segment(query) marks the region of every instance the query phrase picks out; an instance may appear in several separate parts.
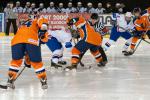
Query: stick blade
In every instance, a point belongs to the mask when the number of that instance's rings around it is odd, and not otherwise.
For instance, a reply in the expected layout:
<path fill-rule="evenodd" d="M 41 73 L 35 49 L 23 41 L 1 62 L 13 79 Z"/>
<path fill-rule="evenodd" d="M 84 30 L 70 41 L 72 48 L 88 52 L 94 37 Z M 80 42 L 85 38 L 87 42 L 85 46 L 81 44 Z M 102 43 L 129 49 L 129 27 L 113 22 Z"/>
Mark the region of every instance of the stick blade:
<path fill-rule="evenodd" d="M 5 85 L 0 85 L 0 88 L 2 89 L 6 89 L 9 88 Z"/>

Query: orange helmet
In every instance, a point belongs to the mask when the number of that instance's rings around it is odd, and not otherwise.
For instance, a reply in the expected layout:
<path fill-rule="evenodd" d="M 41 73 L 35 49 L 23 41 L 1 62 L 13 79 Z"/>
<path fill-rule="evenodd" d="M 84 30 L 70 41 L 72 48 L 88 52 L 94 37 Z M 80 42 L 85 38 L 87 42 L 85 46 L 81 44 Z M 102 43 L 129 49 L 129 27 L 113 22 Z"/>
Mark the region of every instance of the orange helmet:
<path fill-rule="evenodd" d="M 66 21 L 67 25 L 69 26 L 73 25 L 73 21 L 71 17 L 68 17 Z"/>

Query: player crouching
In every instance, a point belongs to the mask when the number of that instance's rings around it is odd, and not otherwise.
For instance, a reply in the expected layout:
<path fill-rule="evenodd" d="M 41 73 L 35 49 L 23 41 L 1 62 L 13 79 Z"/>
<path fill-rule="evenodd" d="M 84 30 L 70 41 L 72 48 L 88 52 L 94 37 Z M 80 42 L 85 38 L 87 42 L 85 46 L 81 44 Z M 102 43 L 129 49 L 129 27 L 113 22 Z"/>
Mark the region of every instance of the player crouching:
<path fill-rule="evenodd" d="M 40 43 L 39 40 L 43 42 L 45 42 L 49 39 L 46 38 L 46 32 L 48 25 L 48 20 L 43 17 L 41 18 L 38 17 L 38 13 L 34 15 L 31 16 L 34 16 L 34 19 L 29 18 L 27 21 L 24 21 L 18 30 L 16 35 L 14 37 L 11 42 L 12 60 L 11 60 L 9 69 L 8 74 L 9 78 L 8 79 L 7 86 L 13 89 L 15 88 L 14 82 L 17 76 L 18 71 L 19 73 L 19 68 L 21 67 L 23 58 L 25 55 L 26 53 L 29 57 L 29 58 L 31 65 L 35 70 L 35 72 L 37 76 L 40 80 L 42 85 L 42 89 L 46 89 L 48 88 L 47 81 L 47 77 L 45 69 L 43 66 L 42 60 L 41 53 Z"/>
<path fill-rule="evenodd" d="M 60 67 L 61 69 L 62 65 L 66 65 L 67 63 L 67 62 L 63 60 L 63 51 L 65 46 L 65 49 L 66 47 L 67 51 L 70 51 L 72 48 L 71 38 L 72 39 L 71 33 L 66 32 L 66 30 L 64 29 L 60 30 L 50 30 L 48 31 L 49 35 L 49 38 L 47 43 L 46 44 L 50 50 L 51 51 L 52 51 L 51 66 L 51 67 L 55 67 L 56 69 Z M 63 43 L 64 45 L 64 46 L 63 48 Z"/>
<path fill-rule="evenodd" d="M 79 34 L 81 38 L 81 40 L 73 47 L 72 52 L 71 66 L 66 67 L 65 69 L 66 71 L 74 69 L 76 69 L 78 64 L 80 61 L 80 55 L 85 52 L 89 49 L 90 49 L 90 51 L 94 56 L 98 64 L 98 66 L 105 66 L 106 62 L 103 62 L 103 60 L 101 54 L 99 50 L 99 46 L 100 47 L 102 42 L 102 38 L 100 34 L 94 30 L 94 28 L 81 16 L 80 16 L 76 18 L 68 19 L 69 20 L 67 24 L 72 28 L 78 31 Z"/>

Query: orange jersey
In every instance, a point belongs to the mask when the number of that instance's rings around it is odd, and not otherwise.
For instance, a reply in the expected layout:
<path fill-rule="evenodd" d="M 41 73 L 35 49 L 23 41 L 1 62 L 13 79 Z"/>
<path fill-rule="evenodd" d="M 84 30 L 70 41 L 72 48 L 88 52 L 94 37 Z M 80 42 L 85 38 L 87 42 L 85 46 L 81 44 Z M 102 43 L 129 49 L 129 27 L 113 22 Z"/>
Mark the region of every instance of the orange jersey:
<path fill-rule="evenodd" d="M 77 28 L 80 34 L 80 37 L 87 42 L 94 45 L 99 45 L 97 46 L 101 45 L 102 39 L 101 40 L 101 35 L 97 32 L 96 32 L 92 26 L 89 26 L 91 25 L 87 22 L 85 20 L 82 16 L 80 16 L 77 21 L 77 22 L 74 23 L 74 24 Z"/>
<path fill-rule="evenodd" d="M 150 30 L 150 26 L 149 28 L 150 24 L 150 22 L 148 16 L 146 15 L 141 16 L 140 18 L 136 19 L 134 23 L 135 27 L 138 31 L 145 31 Z"/>
<path fill-rule="evenodd" d="M 18 29 L 16 34 L 12 40 L 11 43 L 11 45 L 14 45 L 20 43 L 27 43 L 35 45 L 38 45 L 39 43 L 39 39 L 38 34 L 39 36 L 38 32 L 42 25 L 44 24 L 48 24 L 48 20 L 42 17 L 42 18 L 37 19 L 36 17 L 34 20 L 30 20 L 26 22 L 27 23 L 23 25 L 19 28 Z"/>

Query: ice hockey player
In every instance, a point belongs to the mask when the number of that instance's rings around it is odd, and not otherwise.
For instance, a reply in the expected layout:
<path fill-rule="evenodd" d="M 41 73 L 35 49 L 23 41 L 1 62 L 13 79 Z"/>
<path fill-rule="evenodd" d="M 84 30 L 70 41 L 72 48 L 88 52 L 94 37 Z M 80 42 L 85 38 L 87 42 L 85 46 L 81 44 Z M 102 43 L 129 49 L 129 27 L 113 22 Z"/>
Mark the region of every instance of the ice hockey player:
<path fill-rule="evenodd" d="M 133 33 L 133 37 L 132 42 L 130 47 L 130 51 L 129 51 L 124 54 L 125 56 L 129 56 L 133 54 L 135 50 L 136 44 L 137 43 L 139 39 L 144 39 L 146 35 L 149 37 L 150 37 L 150 32 L 149 34 L 150 30 L 150 26 L 149 28 L 150 24 L 150 13 L 149 13 L 142 15 L 141 14 L 141 9 L 139 8 L 135 8 L 133 11 L 134 16 L 135 14 L 135 19 L 134 23 L 135 29 Z"/>
<path fill-rule="evenodd" d="M 88 23 L 96 30 L 94 31 L 98 32 L 102 37 L 103 40 L 103 36 L 107 34 L 109 30 L 108 29 L 108 28 L 104 26 L 104 25 L 99 19 L 99 17 L 97 13 L 92 13 L 90 19 L 89 18 Z M 107 57 L 102 47 L 100 45 L 99 49 L 101 53 L 103 60 L 103 61 L 107 62 Z M 75 34 L 75 37 L 73 38 L 77 38 L 77 39 L 81 37 L 77 35 L 79 35 L 80 34 Z M 84 54 L 84 53 L 80 55 L 81 58 L 79 59 L 83 59 L 82 58 Z"/>
<path fill-rule="evenodd" d="M 100 47 L 102 42 L 102 38 L 100 34 L 94 30 L 94 28 L 81 16 L 74 18 L 70 18 L 67 24 L 73 29 L 77 30 L 81 38 L 81 40 L 73 47 L 72 52 L 71 66 L 66 67 L 65 70 L 67 71 L 69 70 L 76 69 L 78 64 L 80 60 L 80 54 L 81 54 L 85 52 L 89 49 L 90 49 L 90 51 L 94 56 L 98 64 L 98 66 L 105 66 L 106 62 L 103 62 L 103 60 L 101 54 L 99 50 L 99 46 Z"/>
<path fill-rule="evenodd" d="M 122 37 L 127 40 L 127 41 L 124 46 L 123 49 L 122 53 L 128 52 L 127 51 L 130 44 L 131 44 L 132 36 L 129 31 L 129 30 L 133 31 L 132 30 L 134 27 L 133 23 L 132 16 L 131 12 L 127 12 L 124 16 L 124 14 L 114 13 L 112 18 L 113 20 L 113 24 L 114 24 L 112 28 L 110 36 L 109 41 L 105 43 L 104 48 L 105 51 L 107 51 L 110 46 L 116 42 L 119 38 L 120 37 Z"/>
<path fill-rule="evenodd" d="M 37 76 L 41 82 L 42 86 L 42 89 L 47 89 L 48 87 L 47 82 L 47 78 L 45 69 L 43 66 L 41 55 L 40 43 L 39 40 L 43 42 L 47 42 L 48 40 L 46 35 L 47 35 L 46 33 L 48 25 L 48 21 L 47 19 L 43 17 L 39 18 L 39 14 L 37 12 L 32 15 L 33 17 L 34 15 L 34 19 L 32 19 L 30 18 L 23 22 L 22 23 L 22 24 L 18 29 L 17 33 L 13 38 L 11 42 L 12 60 L 11 60 L 9 69 L 8 74 L 9 78 L 8 79 L 7 86 L 13 89 L 15 88 L 14 81 L 16 79 L 18 71 L 22 64 L 23 58 L 25 55 L 26 53 L 29 57 L 31 65 L 35 70 L 35 72 Z"/>
<path fill-rule="evenodd" d="M 63 55 L 64 47 L 68 50 L 66 51 L 71 51 L 72 47 L 72 41 L 71 43 L 72 38 L 71 33 L 67 32 L 66 30 L 62 28 L 61 30 L 49 30 L 48 32 L 49 34 L 49 38 L 47 43 L 46 44 L 50 50 L 51 51 L 52 51 L 51 66 L 52 67 L 59 68 L 57 67 L 62 67 L 62 65 L 66 65 L 67 63 L 67 62 L 63 60 Z"/>
<path fill-rule="evenodd" d="M 90 23 L 90 25 L 94 27 L 95 31 L 101 34 L 103 40 L 103 36 L 104 36 L 108 33 L 109 29 L 105 26 L 104 25 L 100 20 L 100 19 L 97 13 L 92 13 L 90 18 L 88 22 Z M 107 63 L 107 57 L 102 47 L 100 45 L 100 48 L 99 48 L 104 62 L 105 60 Z"/>

